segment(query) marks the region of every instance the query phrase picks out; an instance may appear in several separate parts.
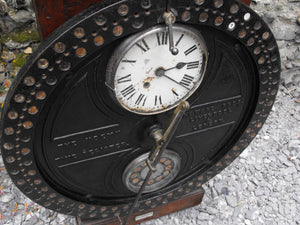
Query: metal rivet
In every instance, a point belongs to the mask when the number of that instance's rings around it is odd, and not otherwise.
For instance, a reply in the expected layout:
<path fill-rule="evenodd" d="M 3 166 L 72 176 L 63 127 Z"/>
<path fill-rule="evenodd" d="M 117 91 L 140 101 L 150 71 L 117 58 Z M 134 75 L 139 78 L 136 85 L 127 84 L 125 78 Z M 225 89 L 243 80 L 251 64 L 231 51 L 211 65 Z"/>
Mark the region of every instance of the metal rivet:
<path fill-rule="evenodd" d="M 16 169 L 12 170 L 11 169 L 10 174 L 11 174 L 15 176 L 15 175 L 19 174 L 20 171 L 18 170 L 14 170 Z"/>
<path fill-rule="evenodd" d="M 24 82 L 25 85 L 29 86 L 33 86 L 35 83 L 35 79 L 31 76 L 29 76 L 25 78 L 23 82 Z"/>
<path fill-rule="evenodd" d="M 59 197 L 58 202 L 61 203 L 65 202 L 65 199 L 64 198 L 60 198 Z"/>
<path fill-rule="evenodd" d="M 190 11 L 184 11 L 182 14 L 181 19 L 186 22 L 190 20 L 191 19 L 191 15 Z"/>
<path fill-rule="evenodd" d="M 228 26 L 228 30 L 231 31 L 233 31 L 234 30 L 236 26 L 235 22 L 231 22 Z"/>
<path fill-rule="evenodd" d="M 32 165 L 32 161 L 25 161 L 24 164 L 26 166 L 31 166 Z"/>
<path fill-rule="evenodd" d="M 18 113 L 15 111 L 10 111 L 8 114 L 8 118 L 12 120 L 14 120 L 18 118 Z"/>
<path fill-rule="evenodd" d="M 220 26 L 223 22 L 223 18 L 219 16 L 215 19 L 215 24 L 216 26 Z"/>
<path fill-rule="evenodd" d="M 134 27 L 132 28 L 139 29 L 142 27 L 143 27 L 144 23 L 144 20 L 141 18 L 137 19 L 135 19 L 132 25 Z"/>
<path fill-rule="evenodd" d="M 95 19 L 96 24 L 100 26 L 101 26 L 105 25 L 107 21 L 106 17 L 105 17 L 102 15 L 98 15 Z"/>
<path fill-rule="evenodd" d="M 6 161 L 7 163 L 11 163 L 15 162 L 15 158 L 12 156 L 8 156 L 7 158 L 6 156 Z"/>
<path fill-rule="evenodd" d="M 31 115 L 34 115 L 38 113 L 38 110 L 36 106 L 33 106 L 28 109 L 28 113 Z"/>
<path fill-rule="evenodd" d="M 79 39 L 84 37 L 85 36 L 85 32 L 84 28 L 81 27 L 77 27 L 74 31 L 74 35 L 76 38 L 80 38 Z"/>
<path fill-rule="evenodd" d="M 251 18 L 251 14 L 250 13 L 246 13 L 244 16 L 244 21 L 249 21 Z"/>
<path fill-rule="evenodd" d="M 104 38 L 103 37 L 99 35 L 100 36 L 96 36 L 94 39 L 94 43 L 96 46 L 100 46 L 103 45 L 104 41 Z"/>
<path fill-rule="evenodd" d="M 59 69 L 64 72 L 68 71 L 68 69 L 69 71 L 71 67 L 71 63 L 66 61 L 62 61 L 60 65 L 59 64 Z"/>
<path fill-rule="evenodd" d="M 17 181 L 17 185 L 21 186 L 25 184 L 25 180 L 21 179 Z"/>
<path fill-rule="evenodd" d="M 217 8 L 221 8 L 223 5 L 223 0 L 214 0 L 214 6 Z"/>
<path fill-rule="evenodd" d="M 260 47 L 256 47 L 254 50 L 254 54 L 256 54 L 256 55 L 260 54 L 261 50 Z"/>
<path fill-rule="evenodd" d="M 232 14 L 236 14 L 239 10 L 239 5 L 237 4 L 233 4 L 230 9 L 230 11 Z"/>
<path fill-rule="evenodd" d="M 85 207 L 85 205 L 83 204 L 81 204 L 77 207 L 80 209 L 84 209 Z"/>
<path fill-rule="evenodd" d="M 141 3 L 142 8 L 147 9 L 149 9 L 151 6 L 151 0 L 142 0 Z"/>
<path fill-rule="evenodd" d="M 39 100 L 44 100 L 46 97 L 46 93 L 44 91 L 40 91 L 36 93 L 36 98 Z"/>
<path fill-rule="evenodd" d="M 37 185 L 39 185 L 43 182 L 39 179 L 35 179 L 37 180 L 34 180 L 34 184 Z"/>
<path fill-rule="evenodd" d="M 81 58 L 82 57 L 86 56 L 87 52 L 85 48 L 81 47 L 82 48 L 78 48 L 76 51 L 76 55 Z"/>
<path fill-rule="evenodd" d="M 46 83 L 51 86 L 55 85 L 57 82 L 57 78 L 53 76 L 49 76 L 46 80 Z"/>
<path fill-rule="evenodd" d="M 47 69 L 49 65 L 49 63 L 47 59 L 39 59 L 38 63 L 38 67 L 41 69 Z"/>
<path fill-rule="evenodd" d="M 258 64 L 261 64 L 259 65 L 264 64 L 265 60 L 265 57 L 263 56 L 261 56 L 258 61 Z"/>
<path fill-rule="evenodd" d="M 201 13 L 199 17 L 199 21 L 202 22 L 206 22 L 208 18 L 208 14 L 206 13 Z"/>
<path fill-rule="evenodd" d="M 52 193 L 48 196 L 51 198 L 55 198 L 56 196 L 56 194 L 54 193 Z"/>
<path fill-rule="evenodd" d="M 23 123 L 23 127 L 26 129 L 31 129 L 33 127 L 33 123 L 30 121 L 26 121 Z"/>
<path fill-rule="evenodd" d="M 262 25 L 261 22 L 257 21 L 254 26 L 254 29 L 257 30 L 261 29 Z"/>
<path fill-rule="evenodd" d="M 245 29 L 241 29 L 243 30 L 240 30 L 239 35 L 238 33 L 239 38 L 244 38 L 245 37 L 247 33 Z"/>
<path fill-rule="evenodd" d="M 201 5 L 204 4 L 205 0 L 195 0 L 195 4 L 197 5 Z"/>
<path fill-rule="evenodd" d="M 16 94 L 14 97 L 14 101 L 18 103 L 23 103 L 25 100 L 25 96 L 21 94 Z"/>
<path fill-rule="evenodd" d="M 29 148 L 24 148 L 21 150 L 21 154 L 25 156 L 29 154 L 31 151 Z"/>
<path fill-rule="evenodd" d="M 42 187 L 41 190 L 43 192 L 47 192 L 48 191 L 48 187 L 44 186 L 46 187 Z"/>
<path fill-rule="evenodd" d="M 274 73 L 280 72 L 278 71 L 281 70 L 277 67 L 276 67 L 271 71 Z"/>
<path fill-rule="evenodd" d="M 113 28 L 113 34 L 116 36 L 121 36 L 123 33 L 123 27 L 120 25 L 116 26 Z"/>
<path fill-rule="evenodd" d="M 29 172 L 28 170 L 28 175 L 31 176 L 35 176 L 36 175 L 36 171 L 34 170 L 30 170 Z"/>
<path fill-rule="evenodd" d="M 57 42 L 54 46 L 54 50 L 58 53 L 64 53 L 65 52 L 66 46 L 65 44 L 61 42 Z"/>
<path fill-rule="evenodd" d="M 248 46 L 252 46 L 255 42 L 255 40 L 252 36 L 249 40 L 248 38 L 247 44 Z"/>
<path fill-rule="evenodd" d="M 94 218 L 96 215 L 96 213 L 93 213 L 89 215 L 90 218 Z"/>
<path fill-rule="evenodd" d="M 123 5 L 120 5 L 118 9 L 118 13 L 122 16 L 126 16 L 128 14 L 129 8 L 126 4 L 121 4 Z"/>
<path fill-rule="evenodd" d="M 4 129 L 4 133 L 9 136 L 14 134 L 14 129 L 12 127 L 8 127 Z"/>
<path fill-rule="evenodd" d="M 270 37 L 270 33 L 268 32 L 264 32 L 262 36 L 263 39 L 266 40 Z"/>
<path fill-rule="evenodd" d="M 44 205 L 46 207 L 48 207 L 52 204 L 49 202 L 45 202 Z"/>

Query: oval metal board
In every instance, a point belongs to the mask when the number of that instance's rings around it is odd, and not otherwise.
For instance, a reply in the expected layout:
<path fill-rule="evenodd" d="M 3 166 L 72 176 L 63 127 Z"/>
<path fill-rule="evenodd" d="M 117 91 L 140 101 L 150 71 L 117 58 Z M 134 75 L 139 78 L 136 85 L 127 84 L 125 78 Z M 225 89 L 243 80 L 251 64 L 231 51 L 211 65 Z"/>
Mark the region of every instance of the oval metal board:
<path fill-rule="evenodd" d="M 83 171 L 88 171 L 92 161 L 83 165 L 81 170 L 60 170 L 64 165 L 76 163 L 71 154 L 63 155 L 56 160 L 51 153 L 62 146 L 67 151 L 71 151 L 72 137 L 85 134 L 84 130 L 73 134 L 64 133 L 60 134 L 46 128 L 51 127 L 52 116 L 60 109 L 59 104 L 61 99 L 66 100 L 68 90 L 84 89 L 83 80 L 92 87 L 94 95 L 90 98 L 102 113 L 101 118 L 108 118 L 119 123 L 109 124 L 107 135 L 120 132 L 116 127 L 122 127 L 122 121 L 133 121 L 144 118 L 136 118 L 128 113 L 120 111 L 109 114 L 115 107 L 104 103 L 108 99 L 97 102 L 99 96 L 104 95 L 104 90 L 97 90 L 98 85 L 106 86 L 100 76 L 93 75 L 101 84 L 91 81 L 89 75 L 83 72 L 83 68 L 94 69 L 101 72 L 100 65 L 104 65 L 115 46 L 128 36 L 153 26 L 163 23 L 162 15 L 165 9 L 166 1 L 154 0 L 149 7 L 142 5 L 140 1 L 127 1 L 105 1 L 94 6 L 73 18 L 55 31 L 43 42 L 23 67 L 14 81 L 5 103 L 1 121 L 1 149 L 6 168 L 12 180 L 23 193 L 35 202 L 50 209 L 66 214 L 83 217 L 106 218 L 116 216 L 125 216 L 135 194 L 123 191 L 120 195 L 107 193 L 95 193 L 94 187 L 86 187 L 82 184 L 76 184 L 76 173 L 82 176 Z M 183 127 L 185 132 L 178 133 L 174 141 L 184 141 L 188 135 L 200 135 L 203 131 L 212 133 L 208 136 L 213 138 L 215 128 L 238 125 L 224 143 L 220 141 L 218 148 L 206 153 L 204 166 L 196 166 L 189 172 L 186 165 L 181 177 L 159 192 L 145 194 L 135 211 L 146 210 L 169 202 L 197 189 L 227 166 L 249 145 L 264 123 L 273 105 L 278 88 L 280 69 L 280 59 L 277 44 L 270 30 L 260 17 L 247 6 L 239 1 L 232 0 L 220 1 L 187 1 L 173 0 L 172 7 L 178 11 L 177 22 L 187 26 L 192 26 L 222 36 L 224 40 L 216 37 L 216 47 L 223 46 L 222 43 L 234 43 L 231 52 L 241 52 L 241 57 L 236 56 L 240 61 L 244 56 L 250 60 L 242 63 L 243 73 L 248 75 L 247 79 L 240 81 L 240 87 L 247 86 L 247 93 L 213 101 L 203 102 L 199 97 L 209 92 L 209 85 L 213 83 L 212 77 L 218 75 L 206 74 L 207 80 L 191 100 L 193 109 L 185 116 Z M 230 120 L 219 121 L 222 124 L 207 123 L 202 125 L 198 123 L 201 109 L 223 109 Z M 128 163 L 138 156 L 148 151 L 137 147 L 135 140 L 126 142 L 126 139 L 120 143 L 125 151 Z M 210 71 L 218 71 L 218 48 L 210 56 Z M 236 105 L 241 108 L 237 115 L 240 121 L 234 121 L 229 105 Z M 158 116 L 158 121 L 166 121 L 172 111 Z M 239 68 L 228 56 L 228 68 Z M 199 151 L 191 151 L 196 154 L 200 153 L 202 143 L 198 143 Z M 89 127 L 89 132 L 97 131 L 98 127 Z M 79 126 L 87 118 L 84 117 L 77 121 Z M 223 83 L 229 81 L 225 78 L 216 81 Z M 183 152 L 181 157 L 191 160 L 191 156 L 185 156 Z M 78 112 L 83 109 L 78 100 Z M 69 129 L 64 123 L 61 128 Z M 72 180 L 67 180 L 70 172 Z M 53 142 L 57 147 L 51 149 Z M 86 193 L 89 188 L 93 194 Z M 115 170 L 121 171 L 124 166 Z M 63 139 L 62 143 L 54 143 Z M 247 64 L 251 65 L 247 71 Z M 70 126 L 77 126 L 73 122 Z M 75 183 L 75 188 L 70 188 Z M 58 163 L 61 159 L 63 164 Z M 207 113 L 209 119 L 211 114 Z M 112 175 L 117 176 L 118 172 Z"/>

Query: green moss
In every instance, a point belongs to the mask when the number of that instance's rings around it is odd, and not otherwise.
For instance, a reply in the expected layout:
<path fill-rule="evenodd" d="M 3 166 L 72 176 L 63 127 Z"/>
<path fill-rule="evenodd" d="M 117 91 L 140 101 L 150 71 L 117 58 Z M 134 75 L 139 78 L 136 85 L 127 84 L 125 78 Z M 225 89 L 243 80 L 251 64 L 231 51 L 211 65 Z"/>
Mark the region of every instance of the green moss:
<path fill-rule="evenodd" d="M 0 89 L 0 95 L 3 91 L 4 92 L 5 89 L 1 84 Z"/>
<path fill-rule="evenodd" d="M 21 54 L 16 55 L 16 57 L 12 62 L 12 64 L 13 68 L 22 67 L 23 65 L 26 61 L 29 55 L 24 53 L 19 53 Z"/>
<path fill-rule="evenodd" d="M 22 43 L 30 41 L 35 42 L 41 41 L 40 40 L 39 34 L 36 28 L 28 27 L 27 28 L 23 28 L 14 30 L 13 32 L 7 33 L 3 33 L 1 37 L 1 43 L 3 43 L 3 44 L 11 40 L 18 43 Z"/>

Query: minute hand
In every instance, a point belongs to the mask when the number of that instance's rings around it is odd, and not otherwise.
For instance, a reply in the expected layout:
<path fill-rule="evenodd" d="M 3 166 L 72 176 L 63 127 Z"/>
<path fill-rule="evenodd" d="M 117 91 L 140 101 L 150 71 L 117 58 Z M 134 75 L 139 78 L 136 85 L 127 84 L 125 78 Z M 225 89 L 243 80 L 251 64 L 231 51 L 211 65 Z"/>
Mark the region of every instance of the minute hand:
<path fill-rule="evenodd" d="M 174 82 L 188 90 L 191 90 L 189 88 L 182 84 L 178 82 L 172 78 L 165 74 L 161 75 L 163 76 Z"/>

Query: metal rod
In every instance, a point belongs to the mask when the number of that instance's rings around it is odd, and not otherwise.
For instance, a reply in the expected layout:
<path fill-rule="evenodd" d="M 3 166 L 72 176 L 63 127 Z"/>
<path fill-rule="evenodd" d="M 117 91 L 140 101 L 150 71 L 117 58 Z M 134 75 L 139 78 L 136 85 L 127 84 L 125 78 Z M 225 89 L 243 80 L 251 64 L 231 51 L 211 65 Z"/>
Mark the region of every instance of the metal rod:
<path fill-rule="evenodd" d="M 169 48 L 170 52 L 174 55 L 176 55 L 180 52 L 179 51 L 175 46 L 174 43 L 174 39 L 173 24 L 174 24 L 176 20 L 176 16 L 171 12 L 166 12 L 164 16 L 165 18 L 165 22 L 168 27 L 169 35 Z"/>
<path fill-rule="evenodd" d="M 166 12 L 170 12 L 171 8 L 171 0 L 167 0 L 166 5 Z"/>
<path fill-rule="evenodd" d="M 189 103 L 186 101 L 182 101 L 178 106 L 174 112 L 172 117 L 169 122 L 167 127 L 164 132 L 162 138 L 158 138 L 162 140 L 154 140 L 156 141 L 156 145 L 153 150 L 149 155 L 148 159 L 151 163 L 151 168 L 156 168 L 157 165 L 164 151 L 173 137 L 178 126 L 185 113 L 190 107 Z M 154 171 L 149 168 L 149 170 L 138 193 L 132 206 L 131 207 L 129 212 L 123 224 L 126 225 L 130 217 L 133 213 L 136 206 L 141 197 L 144 190 L 150 178 Z"/>

